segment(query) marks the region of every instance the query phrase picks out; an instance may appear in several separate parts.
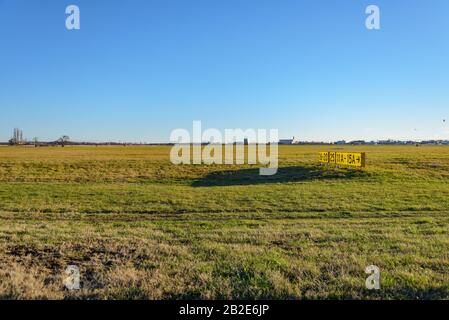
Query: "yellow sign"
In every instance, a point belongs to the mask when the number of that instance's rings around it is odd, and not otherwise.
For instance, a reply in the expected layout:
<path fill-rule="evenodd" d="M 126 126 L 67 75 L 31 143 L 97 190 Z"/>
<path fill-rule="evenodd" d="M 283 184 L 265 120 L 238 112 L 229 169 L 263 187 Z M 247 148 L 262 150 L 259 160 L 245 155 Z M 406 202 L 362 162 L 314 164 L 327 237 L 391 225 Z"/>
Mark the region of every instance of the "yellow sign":
<path fill-rule="evenodd" d="M 319 152 L 319 161 L 322 163 L 330 163 L 338 165 L 344 165 L 358 167 L 365 167 L 365 152 Z"/>
<path fill-rule="evenodd" d="M 329 163 L 336 163 L 336 152 L 329 152 Z"/>
<path fill-rule="evenodd" d="M 329 153 L 327 152 L 320 152 L 319 155 L 319 161 L 323 163 L 328 163 L 329 161 Z"/>

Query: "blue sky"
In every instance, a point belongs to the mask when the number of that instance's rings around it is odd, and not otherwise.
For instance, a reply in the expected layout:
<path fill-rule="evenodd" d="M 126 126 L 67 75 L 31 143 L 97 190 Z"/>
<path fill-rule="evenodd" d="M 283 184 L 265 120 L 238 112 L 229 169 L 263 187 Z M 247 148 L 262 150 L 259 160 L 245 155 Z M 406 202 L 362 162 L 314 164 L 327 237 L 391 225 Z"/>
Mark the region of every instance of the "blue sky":
<path fill-rule="evenodd" d="M 66 133 L 74 140 L 104 141 L 108 140 L 160 142 L 168 141 L 171 131 L 176 128 L 191 129 L 193 120 L 201 120 L 204 128 L 279 128 L 280 138 L 295 136 L 302 140 L 401 139 L 449 138 L 449 0 L 420 1 L 294 0 L 147 0 L 117 1 L 95 0 L 50 1 L 0 0 L 0 140 L 5 141 L 11 136 L 13 127 L 22 127 L 26 138 L 38 137 L 42 140 L 53 140 Z M 68 31 L 65 27 L 65 7 L 71 4 L 79 5 L 81 13 L 81 30 Z M 379 5 L 381 12 L 381 30 L 366 30 L 365 25 L 365 7 L 370 4 Z"/>

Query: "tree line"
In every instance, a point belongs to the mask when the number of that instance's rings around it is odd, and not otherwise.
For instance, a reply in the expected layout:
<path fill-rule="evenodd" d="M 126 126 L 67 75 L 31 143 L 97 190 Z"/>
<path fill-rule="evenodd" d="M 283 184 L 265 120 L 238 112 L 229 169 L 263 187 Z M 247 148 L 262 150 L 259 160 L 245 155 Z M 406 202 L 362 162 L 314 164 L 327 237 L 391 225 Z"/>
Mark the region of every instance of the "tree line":
<path fill-rule="evenodd" d="M 10 138 L 8 142 L 10 146 L 25 145 L 30 143 L 23 137 L 23 132 L 22 130 L 18 128 L 14 128 L 12 137 Z M 70 140 L 69 136 L 63 134 L 60 138 L 53 142 L 53 144 L 57 144 L 63 147 L 68 144 Z M 38 137 L 34 137 L 31 142 L 35 145 L 33 146 L 37 147 L 44 143 L 40 143 Z"/>

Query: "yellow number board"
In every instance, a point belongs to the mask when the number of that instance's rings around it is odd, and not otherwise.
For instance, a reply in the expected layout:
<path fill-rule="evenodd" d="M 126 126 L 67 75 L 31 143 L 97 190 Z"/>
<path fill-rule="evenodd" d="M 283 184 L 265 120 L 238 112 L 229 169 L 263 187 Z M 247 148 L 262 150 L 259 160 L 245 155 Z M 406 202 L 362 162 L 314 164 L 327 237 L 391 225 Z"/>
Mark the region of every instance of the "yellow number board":
<path fill-rule="evenodd" d="M 324 163 L 330 163 L 340 165 L 344 165 L 358 167 L 365 167 L 365 152 L 319 152 L 319 162 Z"/>
<path fill-rule="evenodd" d="M 329 152 L 320 152 L 319 155 L 319 161 L 323 163 L 328 163 L 329 161 Z"/>

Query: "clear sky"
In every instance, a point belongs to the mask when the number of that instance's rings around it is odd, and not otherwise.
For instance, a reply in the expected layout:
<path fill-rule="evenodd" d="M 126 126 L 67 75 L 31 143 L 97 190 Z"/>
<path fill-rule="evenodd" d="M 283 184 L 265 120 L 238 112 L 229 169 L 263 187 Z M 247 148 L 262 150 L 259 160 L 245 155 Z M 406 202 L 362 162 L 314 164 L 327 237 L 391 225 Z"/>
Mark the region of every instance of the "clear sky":
<path fill-rule="evenodd" d="M 141 0 L 121 1 L 90 0 L 0 0 L 0 141 L 10 139 L 14 127 L 22 128 L 27 138 L 38 137 L 42 140 L 53 140 L 64 134 L 75 140 L 104 141 L 109 140 L 159 142 L 169 141 L 170 131 L 176 128 L 191 129 L 193 120 L 201 120 L 204 128 L 278 128 L 281 138 L 296 136 L 301 140 L 378 139 L 392 138 L 401 139 L 449 138 L 449 0 L 368 1 L 348 0 Z M 65 7 L 71 4 L 79 5 L 81 13 L 81 29 L 69 31 L 65 28 Z M 370 4 L 379 5 L 381 12 L 381 30 L 365 29 L 365 7 Z"/>

